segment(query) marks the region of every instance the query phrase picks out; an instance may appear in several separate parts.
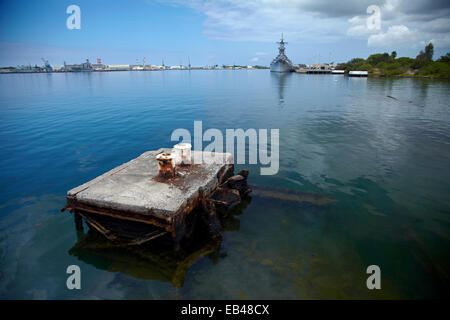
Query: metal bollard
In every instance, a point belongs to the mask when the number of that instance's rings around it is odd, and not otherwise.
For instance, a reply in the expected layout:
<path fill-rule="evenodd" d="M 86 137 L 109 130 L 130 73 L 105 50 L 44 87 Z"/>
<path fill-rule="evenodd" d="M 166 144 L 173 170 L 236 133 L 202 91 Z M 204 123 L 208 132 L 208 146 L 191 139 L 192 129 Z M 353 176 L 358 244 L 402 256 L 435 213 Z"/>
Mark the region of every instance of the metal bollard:
<path fill-rule="evenodd" d="M 156 156 L 156 158 L 158 162 L 159 172 L 159 176 L 165 178 L 171 178 L 175 177 L 175 167 L 174 154 L 172 153 L 161 153 Z"/>
<path fill-rule="evenodd" d="M 174 145 L 173 150 L 174 155 L 175 153 L 175 165 L 181 165 L 179 166 L 186 165 L 190 165 L 191 163 L 191 144 L 187 143 L 182 143 Z"/>

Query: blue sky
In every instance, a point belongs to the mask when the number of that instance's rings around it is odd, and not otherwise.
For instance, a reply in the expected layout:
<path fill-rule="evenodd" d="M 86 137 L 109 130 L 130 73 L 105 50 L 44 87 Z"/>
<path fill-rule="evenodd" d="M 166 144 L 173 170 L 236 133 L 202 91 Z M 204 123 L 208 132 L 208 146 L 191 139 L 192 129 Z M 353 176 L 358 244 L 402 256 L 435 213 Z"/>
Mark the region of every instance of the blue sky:
<path fill-rule="evenodd" d="M 147 63 L 160 64 L 163 56 L 167 65 L 186 63 L 189 55 L 192 65 L 223 64 L 257 64 L 268 65 L 277 52 L 276 42 L 283 31 L 288 42 L 287 53 L 294 63 L 340 62 L 355 57 L 367 57 L 370 53 L 396 50 L 399 56 L 416 56 L 428 41 L 433 41 L 435 46 L 435 58 L 450 50 L 450 18 L 448 1 L 437 0 L 431 5 L 425 0 L 371 0 L 326 1 L 322 0 L 221 0 L 213 1 L 191 0 L 163 1 L 137 0 L 120 1 L 92 0 L 88 1 L 40 0 L 22 0 L 10 1 L 0 0 L 0 65 L 42 64 L 40 58 L 45 57 L 51 64 L 78 63 L 88 58 L 92 61 L 99 57 L 107 64 L 127 63 L 132 64 L 146 56 Z M 67 15 L 66 8 L 74 3 L 81 8 L 81 30 L 69 30 L 66 26 Z M 366 22 L 368 15 L 365 9 L 372 4 L 379 6 L 381 13 L 381 29 L 367 31 Z"/>

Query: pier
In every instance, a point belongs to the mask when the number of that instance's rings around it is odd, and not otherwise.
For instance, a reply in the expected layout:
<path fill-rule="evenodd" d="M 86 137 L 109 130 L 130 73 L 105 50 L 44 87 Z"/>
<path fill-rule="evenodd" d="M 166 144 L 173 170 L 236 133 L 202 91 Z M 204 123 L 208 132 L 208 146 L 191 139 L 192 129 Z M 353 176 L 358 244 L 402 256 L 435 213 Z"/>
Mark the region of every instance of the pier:
<path fill-rule="evenodd" d="M 233 156 L 228 153 L 216 153 L 197 151 L 192 151 L 192 157 L 201 156 L 203 160 L 201 164 L 186 164 L 172 165 L 171 149 L 163 148 L 158 150 L 146 152 L 136 158 L 113 169 L 94 179 L 68 191 L 66 206 L 62 209 L 74 213 L 76 229 L 82 231 L 84 219 L 89 227 L 96 230 L 112 241 L 128 245 L 138 245 L 169 233 L 177 246 L 199 218 L 204 221 L 212 237 L 219 235 L 221 227 L 216 213 L 229 209 L 240 203 L 240 199 L 250 191 L 246 183 L 248 172 L 234 176 Z"/>

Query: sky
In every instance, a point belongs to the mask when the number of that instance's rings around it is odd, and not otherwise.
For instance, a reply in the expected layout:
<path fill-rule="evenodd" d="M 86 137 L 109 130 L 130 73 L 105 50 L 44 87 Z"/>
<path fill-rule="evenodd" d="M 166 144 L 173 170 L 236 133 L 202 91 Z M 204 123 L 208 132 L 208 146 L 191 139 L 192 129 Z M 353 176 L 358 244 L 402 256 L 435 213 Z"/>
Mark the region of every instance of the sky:
<path fill-rule="evenodd" d="M 316 63 L 345 62 L 355 57 L 366 58 L 372 53 L 397 51 L 397 57 L 403 56 L 414 57 L 430 42 L 435 46 L 435 59 L 450 51 L 450 1 L 446 0 L 233 0 L 113 0 L 0 0 L 0 66 L 13 66 L 25 64 L 42 65 L 41 57 L 47 59 L 51 65 L 81 63 L 88 59 L 93 62 L 100 57 L 105 64 L 132 64 L 141 63 L 144 56 L 147 64 L 160 64 L 163 58 L 166 65 L 188 64 L 188 58 L 193 66 L 232 64 L 247 65 L 268 65 L 278 52 L 276 43 L 283 33 L 287 43 L 286 53 L 292 62 L 310 64 Z M 80 29 L 68 29 L 66 23 L 71 14 L 65 12 L 70 5 L 77 5 L 80 9 Z"/>

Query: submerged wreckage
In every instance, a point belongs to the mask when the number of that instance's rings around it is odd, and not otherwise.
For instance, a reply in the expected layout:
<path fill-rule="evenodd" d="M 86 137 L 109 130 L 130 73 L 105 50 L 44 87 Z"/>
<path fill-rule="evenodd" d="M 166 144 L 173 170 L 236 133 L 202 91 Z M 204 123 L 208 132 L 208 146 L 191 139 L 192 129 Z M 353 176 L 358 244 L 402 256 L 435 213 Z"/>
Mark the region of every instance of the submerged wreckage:
<path fill-rule="evenodd" d="M 190 144 L 178 144 L 172 149 L 163 148 L 155 151 L 148 151 L 136 158 L 113 169 L 94 179 L 67 192 L 67 205 L 61 210 L 73 213 L 77 230 L 83 230 L 83 218 L 91 229 L 95 229 L 109 240 L 125 245 L 138 245 L 167 234 L 174 240 L 175 248 L 179 248 L 180 242 L 185 236 L 189 236 L 198 220 L 203 221 L 212 237 L 218 236 L 221 232 L 221 225 L 217 215 L 234 209 L 251 190 L 247 183 L 248 171 L 242 170 L 238 175 L 234 175 L 233 156 L 228 153 L 215 153 L 191 150 Z M 201 153 L 203 161 L 200 165 L 191 163 L 191 158 L 200 155 L 194 153 Z"/>

